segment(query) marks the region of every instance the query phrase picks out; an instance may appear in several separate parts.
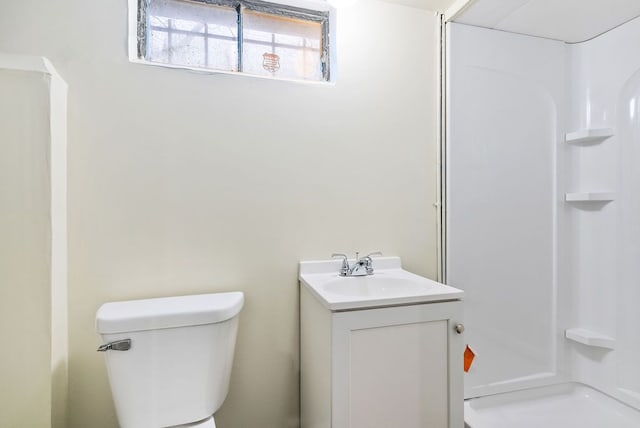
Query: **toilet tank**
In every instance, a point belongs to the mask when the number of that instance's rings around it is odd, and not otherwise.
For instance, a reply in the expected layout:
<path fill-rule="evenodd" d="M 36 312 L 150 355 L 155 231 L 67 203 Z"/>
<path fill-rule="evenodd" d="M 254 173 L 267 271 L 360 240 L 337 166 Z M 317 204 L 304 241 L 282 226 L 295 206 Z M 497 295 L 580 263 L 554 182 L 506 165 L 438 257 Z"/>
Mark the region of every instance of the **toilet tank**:
<path fill-rule="evenodd" d="M 121 428 L 156 428 L 184 424 L 208 418 L 219 409 L 226 397 L 228 390 L 234 352 L 239 313 L 243 305 L 244 295 L 240 292 L 230 292 L 107 303 L 101 306 L 96 315 L 97 330 L 102 336 L 104 343 L 127 339 L 131 340 L 130 349 L 125 351 L 109 350 L 104 353 L 114 403 Z"/>

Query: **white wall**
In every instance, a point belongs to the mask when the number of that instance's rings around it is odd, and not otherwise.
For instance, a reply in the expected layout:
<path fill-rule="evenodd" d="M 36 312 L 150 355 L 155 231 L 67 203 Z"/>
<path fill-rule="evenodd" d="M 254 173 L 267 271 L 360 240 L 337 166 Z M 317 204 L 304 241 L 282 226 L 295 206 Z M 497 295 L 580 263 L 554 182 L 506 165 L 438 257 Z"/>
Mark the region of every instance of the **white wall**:
<path fill-rule="evenodd" d="M 38 73 L 0 70 L 0 92 L 3 96 L 0 103 L 0 127 L 3 131 L 0 161 L 0 204 L 3 208 L 0 215 L 0 303 L 1 322 L 0 332 L 4 345 L 3 360 L 0 366 L 0 376 L 5 386 L 0 394 L 3 409 L 0 413 L 0 426 L 17 426 L 50 427 L 51 384 L 50 363 L 50 330 L 51 326 L 49 290 L 50 280 L 49 262 L 50 258 L 50 235 L 49 180 L 47 176 L 48 148 L 48 85 Z"/>
<path fill-rule="evenodd" d="M 202 74 L 129 64 L 126 51 L 126 1 L 40 1 L 4 2 L 0 16 L 0 51 L 45 55 L 51 59 L 69 84 L 70 428 L 106 428 L 117 427 L 102 357 L 94 351 L 100 340 L 94 329 L 94 313 L 102 302 L 135 298 L 243 289 L 247 296 L 241 319 L 230 394 L 217 419 L 220 428 L 281 428 L 298 426 L 298 303 L 297 262 L 302 259 L 327 258 L 332 251 L 381 250 L 390 255 L 400 255 L 407 268 L 433 278 L 436 271 L 435 170 L 436 102 L 436 20 L 431 12 L 372 0 L 363 0 L 340 13 L 338 26 L 339 72 L 336 87 L 322 87 L 240 77 Z"/>
<path fill-rule="evenodd" d="M 19 426 L 64 428 L 66 424 L 67 358 L 67 315 L 66 304 L 67 280 L 66 243 L 66 85 L 45 58 L 0 54 L 0 142 L 0 237 L 0 333 L 4 349 L 0 369 L 0 376 L 5 386 L 0 394 L 0 426 Z"/>

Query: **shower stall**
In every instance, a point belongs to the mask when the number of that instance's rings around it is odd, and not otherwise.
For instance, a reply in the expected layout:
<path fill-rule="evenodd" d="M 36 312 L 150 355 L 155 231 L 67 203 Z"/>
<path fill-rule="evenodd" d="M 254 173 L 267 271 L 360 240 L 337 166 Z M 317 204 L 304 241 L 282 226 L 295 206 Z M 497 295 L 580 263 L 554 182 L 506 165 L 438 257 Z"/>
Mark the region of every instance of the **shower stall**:
<path fill-rule="evenodd" d="M 470 428 L 553 427 L 640 427 L 640 277 L 640 18 L 632 19 L 580 43 L 503 31 L 466 24 L 465 15 L 446 24 L 446 141 L 443 154 L 446 231 L 445 272 L 446 283 L 465 290 L 466 341 L 476 356 L 465 378 L 465 421 Z M 524 8 L 518 8 L 519 19 L 526 23 Z"/>

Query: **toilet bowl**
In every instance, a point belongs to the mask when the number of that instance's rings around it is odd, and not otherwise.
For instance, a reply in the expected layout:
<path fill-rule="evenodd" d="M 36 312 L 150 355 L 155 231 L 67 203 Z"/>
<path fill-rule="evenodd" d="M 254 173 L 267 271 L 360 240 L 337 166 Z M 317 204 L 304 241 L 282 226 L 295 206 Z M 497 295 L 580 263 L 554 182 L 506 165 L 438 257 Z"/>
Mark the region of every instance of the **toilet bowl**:
<path fill-rule="evenodd" d="M 244 302 L 244 295 L 240 292 L 231 292 L 139 300 L 107 303 L 101 306 L 96 315 L 96 326 L 104 341 L 98 350 L 104 351 L 110 386 L 120 428 L 155 428 L 164 427 L 215 428 L 215 422 L 213 416 L 227 397 L 234 352 L 239 314 Z"/>

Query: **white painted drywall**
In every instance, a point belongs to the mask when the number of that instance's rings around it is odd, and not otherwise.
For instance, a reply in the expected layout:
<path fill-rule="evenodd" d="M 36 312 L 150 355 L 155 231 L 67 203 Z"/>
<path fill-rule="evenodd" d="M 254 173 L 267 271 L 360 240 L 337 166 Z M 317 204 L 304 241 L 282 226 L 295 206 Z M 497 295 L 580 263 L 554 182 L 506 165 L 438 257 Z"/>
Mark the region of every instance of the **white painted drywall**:
<path fill-rule="evenodd" d="M 94 312 L 103 302 L 145 297 L 234 290 L 244 290 L 247 301 L 242 313 L 230 393 L 217 418 L 219 428 L 282 428 L 298 426 L 298 260 L 326 258 L 334 251 L 378 250 L 402 257 L 407 269 L 434 278 L 436 274 L 436 158 L 436 22 L 434 13 L 374 0 L 361 1 L 340 13 L 338 25 L 338 81 L 332 88 L 269 80 L 204 74 L 132 64 L 126 59 L 127 0 L 101 2 L 66 0 L 53 3 L 28 0 L 3 4 L 0 16 L 0 51 L 47 55 L 69 83 L 69 206 L 70 428 L 113 428 L 117 426 L 102 356 L 94 351 L 100 340 L 94 329 Z"/>
<path fill-rule="evenodd" d="M 0 367 L 0 377 L 4 386 L 0 393 L 1 410 L 0 427 L 25 426 L 40 428 L 51 427 L 51 371 L 50 230 L 50 180 L 48 175 L 49 149 L 49 85 L 40 73 L 1 69 L 0 75 L 0 127 L 2 134 L 0 149 L 0 223 L 0 336 L 4 345 Z"/>
<path fill-rule="evenodd" d="M 67 310 L 66 145 L 66 85 L 49 61 L 42 57 L 0 54 L 0 142 L 0 237 L 0 332 L 4 345 L 0 374 L 5 385 L 0 396 L 0 426 L 17 426 L 66 428 L 68 339 Z"/>

